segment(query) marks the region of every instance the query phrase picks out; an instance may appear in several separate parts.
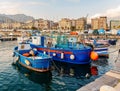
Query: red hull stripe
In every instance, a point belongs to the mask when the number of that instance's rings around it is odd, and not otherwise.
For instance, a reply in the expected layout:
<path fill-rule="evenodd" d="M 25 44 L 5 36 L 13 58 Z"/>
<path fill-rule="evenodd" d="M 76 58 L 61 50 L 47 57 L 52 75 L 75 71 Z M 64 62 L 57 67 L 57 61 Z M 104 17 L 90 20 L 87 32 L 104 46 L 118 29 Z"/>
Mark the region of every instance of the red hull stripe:
<path fill-rule="evenodd" d="M 48 48 L 37 48 L 37 50 L 45 51 L 50 52 L 59 53 L 70 54 L 74 54 L 72 52 L 66 51 L 61 51 L 55 50 L 51 50 Z"/>

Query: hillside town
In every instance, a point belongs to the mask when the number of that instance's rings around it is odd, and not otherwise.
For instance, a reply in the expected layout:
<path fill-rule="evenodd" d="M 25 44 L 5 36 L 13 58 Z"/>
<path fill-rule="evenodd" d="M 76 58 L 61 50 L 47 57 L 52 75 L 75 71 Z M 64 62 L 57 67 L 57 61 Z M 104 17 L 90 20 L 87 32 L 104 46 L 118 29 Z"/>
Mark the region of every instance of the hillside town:
<path fill-rule="evenodd" d="M 120 20 L 110 20 L 108 23 L 107 16 L 101 16 L 97 18 L 92 18 L 90 23 L 87 22 L 87 17 L 83 17 L 76 19 L 63 18 L 57 22 L 55 22 L 51 20 L 46 20 L 41 18 L 39 19 L 35 19 L 29 20 L 25 22 L 13 21 L 15 22 L 9 22 L 9 20 L 4 22 L 1 22 L 0 25 L 0 29 L 28 29 L 26 30 L 30 29 L 45 30 L 62 30 L 60 31 L 65 32 L 71 30 L 73 30 L 71 31 L 76 30 L 82 32 L 85 30 L 89 30 L 90 29 L 92 30 L 101 29 L 101 28 L 105 30 L 109 30 L 118 29 L 116 30 L 120 29 Z"/>
<path fill-rule="evenodd" d="M 0 62 L 0 91 L 120 91 L 120 0 L 0 0 Z"/>

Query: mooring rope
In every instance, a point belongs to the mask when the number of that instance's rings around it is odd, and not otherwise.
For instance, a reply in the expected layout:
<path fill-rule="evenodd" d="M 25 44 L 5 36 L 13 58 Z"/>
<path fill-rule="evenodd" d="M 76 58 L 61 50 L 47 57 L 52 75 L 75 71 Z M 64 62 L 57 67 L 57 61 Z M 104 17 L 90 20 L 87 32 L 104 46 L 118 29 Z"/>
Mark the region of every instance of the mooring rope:
<path fill-rule="evenodd" d="M 61 72 L 61 71 L 57 66 L 53 60 L 52 62 L 53 64 L 58 71 L 60 74 Z"/>
<path fill-rule="evenodd" d="M 110 53 L 108 50 L 108 54 L 113 53 L 119 51 L 119 49 L 118 49 L 114 51 L 110 51 Z"/>
<path fill-rule="evenodd" d="M 116 57 L 115 64 L 117 62 L 119 57 L 120 51 L 120 50 L 119 48 L 117 59 Z"/>
<path fill-rule="evenodd" d="M 111 51 L 109 52 L 108 50 L 108 54 L 110 54 L 118 51 L 118 54 L 114 62 L 116 63 L 118 60 L 120 53 L 120 46 L 119 48 L 120 45 L 116 45 L 117 49 L 113 51 Z M 112 47 L 114 46 L 109 46 Z"/>
<path fill-rule="evenodd" d="M 112 46 L 112 45 L 107 48 L 116 47 L 117 47 L 116 50 L 112 51 L 108 51 L 108 54 L 113 53 L 119 51 L 120 47 L 120 45 Z"/>

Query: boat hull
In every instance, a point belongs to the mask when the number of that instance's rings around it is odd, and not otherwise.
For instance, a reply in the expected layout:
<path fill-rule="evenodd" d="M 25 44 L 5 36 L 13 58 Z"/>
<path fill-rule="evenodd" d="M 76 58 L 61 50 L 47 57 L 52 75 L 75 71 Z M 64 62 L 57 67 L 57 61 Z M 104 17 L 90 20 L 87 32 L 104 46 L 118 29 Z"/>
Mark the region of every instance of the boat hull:
<path fill-rule="evenodd" d="M 100 57 L 109 57 L 108 51 L 108 47 L 95 47 L 94 50 L 99 56 Z"/>
<path fill-rule="evenodd" d="M 115 45 L 116 45 L 117 40 L 113 39 L 115 40 L 112 39 L 108 41 L 110 43 L 108 44 Z"/>
<path fill-rule="evenodd" d="M 24 67 L 30 70 L 38 72 L 45 72 L 50 71 L 50 68 L 45 69 L 47 68 L 44 69 L 40 68 L 39 69 L 31 67 L 32 66 L 28 66 L 19 61 L 18 62 L 19 64 Z"/>
<path fill-rule="evenodd" d="M 39 72 L 45 72 L 50 70 L 51 68 L 51 58 L 49 57 L 50 58 L 45 57 L 47 58 L 40 58 L 40 56 L 28 57 L 23 56 L 22 54 L 25 52 L 25 53 L 30 50 L 25 50 L 19 51 L 19 52 L 15 50 L 14 53 L 15 62 L 17 62 L 24 67 L 28 68 L 27 69 Z M 39 54 L 37 55 L 43 55 L 41 54 L 43 53 Z"/>
<path fill-rule="evenodd" d="M 91 69 L 90 71 L 91 67 L 91 64 L 87 63 L 89 64 L 75 64 L 62 62 L 58 61 L 60 62 L 54 60 L 53 62 L 55 63 L 53 65 L 57 66 L 55 68 L 59 74 L 65 76 L 63 75 L 67 75 L 72 76 L 76 78 L 79 78 L 84 77 L 82 78 L 86 77 L 90 77 L 91 75 Z"/>
<path fill-rule="evenodd" d="M 90 58 L 91 48 L 82 49 L 76 50 L 78 49 L 66 49 L 52 48 L 47 48 L 33 44 L 31 44 L 29 45 L 33 48 L 37 48 L 38 51 L 46 54 L 51 56 L 53 60 L 54 60 L 62 62 L 70 63 L 75 64 L 87 64 L 91 62 Z"/>
<path fill-rule="evenodd" d="M 46 85 L 50 83 L 52 79 L 52 75 L 51 71 L 43 72 L 39 72 L 33 71 L 25 67 L 19 63 L 18 62 L 12 66 L 14 67 L 14 68 L 18 70 L 21 74 L 23 74 L 30 80 L 41 85 L 46 84 Z"/>
<path fill-rule="evenodd" d="M 90 67 L 91 69 L 91 62 L 90 58 L 91 48 L 90 49 L 78 50 L 70 49 L 72 50 L 64 49 L 48 48 L 47 48 L 40 46 L 32 44 L 29 45 L 33 48 L 35 48 L 40 52 L 45 53 L 51 56 L 53 60 L 52 62 L 53 62 L 52 64 L 53 66 L 58 72 L 59 73 L 63 75 L 67 75 L 66 74 L 70 76 L 73 76 L 77 78 L 85 77 L 89 77 L 91 74 Z M 70 57 L 73 53 L 74 55 L 74 59 L 71 58 L 73 57 Z M 62 54 L 63 53 L 64 54 L 62 59 L 61 53 Z"/>

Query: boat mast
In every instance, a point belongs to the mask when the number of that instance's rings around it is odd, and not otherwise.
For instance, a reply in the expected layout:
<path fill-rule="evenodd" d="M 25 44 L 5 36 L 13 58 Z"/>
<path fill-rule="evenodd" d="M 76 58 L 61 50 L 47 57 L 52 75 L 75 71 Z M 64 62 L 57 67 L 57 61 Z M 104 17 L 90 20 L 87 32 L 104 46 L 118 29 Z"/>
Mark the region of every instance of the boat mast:
<path fill-rule="evenodd" d="M 88 13 L 85 18 L 86 23 L 85 24 L 85 30 L 87 30 L 87 21 Z"/>

